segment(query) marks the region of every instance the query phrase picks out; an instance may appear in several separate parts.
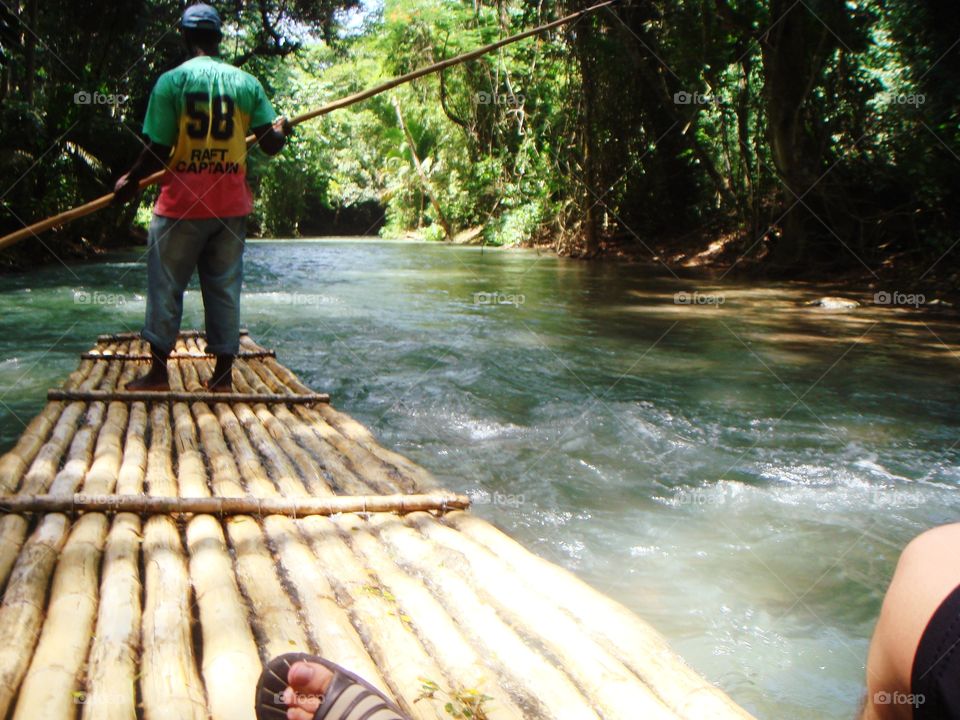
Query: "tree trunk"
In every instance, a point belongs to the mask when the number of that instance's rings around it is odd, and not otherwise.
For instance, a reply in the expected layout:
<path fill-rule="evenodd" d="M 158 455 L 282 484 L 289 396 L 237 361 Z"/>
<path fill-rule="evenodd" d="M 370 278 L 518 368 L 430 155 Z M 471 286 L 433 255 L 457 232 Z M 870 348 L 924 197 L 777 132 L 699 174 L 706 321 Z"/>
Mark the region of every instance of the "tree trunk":
<path fill-rule="evenodd" d="M 404 133 L 411 155 L 414 166 L 420 178 L 424 193 L 428 198 L 449 241 L 453 241 L 454 234 L 431 187 L 429 180 L 417 154 L 414 140 L 408 129 L 403 117 L 399 101 L 395 97 L 392 100 L 400 127 Z"/>

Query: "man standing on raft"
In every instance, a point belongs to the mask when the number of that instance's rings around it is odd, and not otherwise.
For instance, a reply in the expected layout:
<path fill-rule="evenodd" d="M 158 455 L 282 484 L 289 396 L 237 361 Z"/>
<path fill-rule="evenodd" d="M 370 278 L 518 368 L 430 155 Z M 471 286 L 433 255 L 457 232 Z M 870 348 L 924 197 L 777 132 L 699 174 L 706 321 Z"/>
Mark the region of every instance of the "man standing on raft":
<path fill-rule="evenodd" d="M 147 141 L 134 166 L 114 185 L 115 202 L 124 203 L 136 196 L 140 180 L 166 167 L 148 236 L 146 321 L 141 336 L 150 343 L 153 360 L 148 374 L 126 385 L 129 390 L 169 390 L 166 360 L 174 347 L 182 319 L 183 295 L 194 269 L 198 270 L 204 306 L 208 353 L 216 355 L 216 366 L 206 386 L 211 391 L 230 392 L 233 360 L 239 349 L 239 313 L 246 217 L 252 211 L 252 194 L 246 182 L 246 136 L 249 128 L 267 155 L 279 153 L 292 129 L 287 118 L 277 116 L 257 78 L 219 59 L 222 22 L 215 8 L 199 3 L 184 10 L 180 28 L 191 59 L 159 77 L 150 97 L 143 129 Z"/>

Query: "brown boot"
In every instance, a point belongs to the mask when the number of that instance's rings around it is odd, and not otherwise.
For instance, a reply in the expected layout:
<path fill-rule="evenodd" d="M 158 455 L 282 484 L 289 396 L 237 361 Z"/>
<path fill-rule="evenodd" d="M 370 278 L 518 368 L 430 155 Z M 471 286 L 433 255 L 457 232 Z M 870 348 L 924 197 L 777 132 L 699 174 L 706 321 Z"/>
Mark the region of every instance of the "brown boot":
<path fill-rule="evenodd" d="M 204 386 L 208 391 L 218 393 L 232 393 L 232 371 L 234 355 L 218 355 L 215 367 L 210 379 L 204 382 Z"/>

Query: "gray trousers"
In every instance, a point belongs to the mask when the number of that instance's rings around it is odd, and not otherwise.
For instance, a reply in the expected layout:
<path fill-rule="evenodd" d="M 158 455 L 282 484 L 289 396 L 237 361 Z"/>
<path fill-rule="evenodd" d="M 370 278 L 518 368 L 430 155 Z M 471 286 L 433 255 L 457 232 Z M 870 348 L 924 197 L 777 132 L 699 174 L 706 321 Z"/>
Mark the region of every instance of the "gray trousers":
<path fill-rule="evenodd" d="M 184 292 L 196 268 L 198 272 L 204 308 L 207 339 L 207 352 L 218 355 L 236 355 L 239 350 L 239 320 L 246 222 L 246 217 L 200 219 L 196 220 L 171 218 L 154 215 L 148 233 L 146 318 L 142 336 L 158 350 L 167 354 L 174 348 L 182 317 Z"/>

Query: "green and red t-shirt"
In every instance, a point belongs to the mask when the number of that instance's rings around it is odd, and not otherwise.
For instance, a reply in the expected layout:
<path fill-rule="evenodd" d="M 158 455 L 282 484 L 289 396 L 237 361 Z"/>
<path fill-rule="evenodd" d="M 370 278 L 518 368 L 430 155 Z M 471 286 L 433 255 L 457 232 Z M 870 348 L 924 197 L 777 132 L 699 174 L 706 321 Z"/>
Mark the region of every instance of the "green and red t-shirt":
<path fill-rule="evenodd" d="M 154 212 L 160 216 L 192 219 L 245 216 L 252 211 L 252 194 L 246 182 L 246 136 L 251 128 L 270 124 L 277 116 L 259 81 L 251 75 L 215 57 L 198 56 L 163 74 L 158 80 L 151 94 L 142 132 L 153 142 L 173 147 Z"/>

